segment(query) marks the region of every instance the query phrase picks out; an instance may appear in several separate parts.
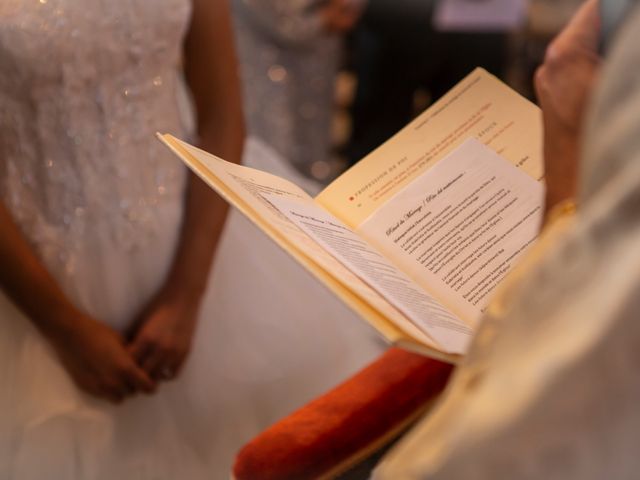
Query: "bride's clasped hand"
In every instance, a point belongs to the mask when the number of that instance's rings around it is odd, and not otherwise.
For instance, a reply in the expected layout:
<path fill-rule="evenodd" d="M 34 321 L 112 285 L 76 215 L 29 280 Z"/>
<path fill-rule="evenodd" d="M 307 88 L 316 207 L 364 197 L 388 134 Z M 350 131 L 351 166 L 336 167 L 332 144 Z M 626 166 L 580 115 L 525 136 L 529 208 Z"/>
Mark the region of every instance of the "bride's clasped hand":
<path fill-rule="evenodd" d="M 148 376 L 155 381 L 164 381 L 171 380 L 179 374 L 191 348 L 198 312 L 199 299 L 193 299 L 185 292 L 175 289 L 163 289 L 143 310 L 135 323 L 136 327 L 127 346 L 127 350 Z"/>

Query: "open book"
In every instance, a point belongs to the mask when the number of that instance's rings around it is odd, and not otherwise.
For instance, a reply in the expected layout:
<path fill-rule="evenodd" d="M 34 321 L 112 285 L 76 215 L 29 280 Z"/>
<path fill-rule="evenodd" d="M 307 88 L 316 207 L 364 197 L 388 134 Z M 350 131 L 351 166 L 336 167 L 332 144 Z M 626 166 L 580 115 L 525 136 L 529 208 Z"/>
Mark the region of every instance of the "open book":
<path fill-rule="evenodd" d="M 346 172 L 314 198 L 289 181 L 258 170 L 227 162 L 166 134 L 158 137 L 207 183 L 246 216 L 393 344 L 454 363 L 464 353 L 493 290 L 536 237 L 542 212 L 542 129 L 539 109 L 482 69 L 475 70 L 442 98 L 383 145 Z"/>

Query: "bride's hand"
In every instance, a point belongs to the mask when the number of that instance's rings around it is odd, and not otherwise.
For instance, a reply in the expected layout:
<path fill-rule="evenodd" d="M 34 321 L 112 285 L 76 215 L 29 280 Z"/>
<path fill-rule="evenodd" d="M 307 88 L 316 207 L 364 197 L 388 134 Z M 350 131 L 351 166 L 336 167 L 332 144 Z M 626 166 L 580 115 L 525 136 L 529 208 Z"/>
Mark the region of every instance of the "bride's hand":
<path fill-rule="evenodd" d="M 171 380 L 177 376 L 190 350 L 197 317 L 197 302 L 178 300 L 175 296 L 163 289 L 144 310 L 137 322 L 137 329 L 128 347 L 129 351 L 140 366 L 153 380 Z"/>
<path fill-rule="evenodd" d="M 60 357 L 63 365 L 79 388 L 95 396 L 100 397 L 115 403 L 119 403 L 127 397 L 139 392 L 152 393 L 156 386 L 145 371 L 138 366 L 128 351 L 122 336 L 109 327 L 91 318 L 84 316 L 80 316 L 73 324 L 73 329 L 62 334 L 54 335 L 49 337 Z"/>
<path fill-rule="evenodd" d="M 63 365 L 79 388 L 93 395 L 117 402 L 139 391 L 150 393 L 154 388 L 154 384 L 146 373 L 140 369 L 126 349 L 124 339 L 114 330 L 79 311 L 69 300 L 37 256 L 1 200 L 0 203 L 0 266 L 0 287 L 23 312 L 35 327 L 39 329 L 54 347 Z"/>

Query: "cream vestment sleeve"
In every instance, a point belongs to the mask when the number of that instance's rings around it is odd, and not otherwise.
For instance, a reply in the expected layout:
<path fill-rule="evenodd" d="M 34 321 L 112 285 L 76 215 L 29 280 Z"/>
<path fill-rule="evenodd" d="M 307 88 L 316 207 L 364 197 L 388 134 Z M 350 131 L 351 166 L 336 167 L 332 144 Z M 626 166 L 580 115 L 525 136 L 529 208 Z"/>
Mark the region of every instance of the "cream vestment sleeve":
<path fill-rule="evenodd" d="M 494 301 L 465 362 L 458 371 L 439 406 L 390 453 L 374 473 L 375 480 L 422 479 L 539 479 L 586 480 L 638 478 L 640 463 L 637 447 L 640 443 L 640 219 L 640 49 L 636 40 L 640 27 L 640 7 L 622 31 L 608 61 L 592 109 L 584 146 L 585 164 L 582 181 L 581 211 L 575 222 L 563 232 L 548 232 Z"/>

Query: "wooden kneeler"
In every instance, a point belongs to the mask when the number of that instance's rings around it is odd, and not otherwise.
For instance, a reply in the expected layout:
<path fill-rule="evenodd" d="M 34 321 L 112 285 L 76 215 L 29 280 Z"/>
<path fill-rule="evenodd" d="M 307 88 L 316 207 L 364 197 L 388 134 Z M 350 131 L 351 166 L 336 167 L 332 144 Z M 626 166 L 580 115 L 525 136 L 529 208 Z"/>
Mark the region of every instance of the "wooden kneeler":
<path fill-rule="evenodd" d="M 453 369 L 451 365 L 393 347 L 377 360 L 337 387 L 281 420 L 260 434 L 241 449 L 237 456 L 233 471 L 236 480 L 269 480 L 333 478 L 348 470 L 394 439 L 426 410 L 443 390 Z"/>

